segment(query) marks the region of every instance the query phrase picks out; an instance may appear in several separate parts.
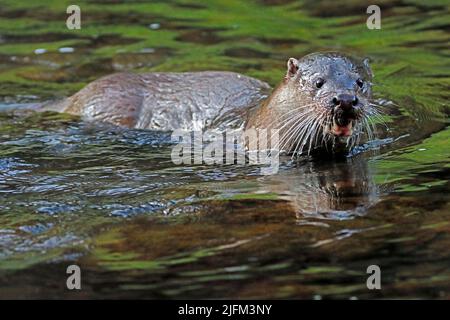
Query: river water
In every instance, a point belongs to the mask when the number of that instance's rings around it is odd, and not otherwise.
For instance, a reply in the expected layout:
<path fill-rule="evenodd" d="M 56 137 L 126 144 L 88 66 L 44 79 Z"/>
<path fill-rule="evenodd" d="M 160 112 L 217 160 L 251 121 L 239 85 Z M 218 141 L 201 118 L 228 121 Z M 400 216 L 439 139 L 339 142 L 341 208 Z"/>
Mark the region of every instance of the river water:
<path fill-rule="evenodd" d="M 157 2 L 81 1 L 82 29 L 69 31 L 65 26 L 66 8 L 71 2 L 0 0 L 0 197 L 0 298 L 338 298 L 450 298 L 449 116 L 449 10 L 448 1 L 380 1 L 383 28 L 374 31 L 366 28 L 366 5 L 355 1 L 312 1 L 254 0 L 250 1 L 220 0 L 199 2 L 180 0 Z M 229 70 L 260 78 L 274 86 L 282 79 L 287 58 L 321 50 L 336 50 L 370 58 L 375 77 L 374 95 L 383 106 L 388 128 L 380 128 L 381 135 L 349 158 L 333 161 L 320 161 L 306 158 L 293 162 L 283 157 L 278 175 L 262 176 L 257 168 L 246 166 L 177 166 L 172 163 L 170 137 L 167 133 L 109 128 L 86 123 L 70 115 L 24 111 L 21 107 L 68 96 L 99 76 L 119 71 L 170 71 Z M 82 291 L 66 290 L 66 267 L 74 263 L 82 269 Z M 371 265 L 380 266 L 382 290 L 368 290 L 366 269 Z"/>

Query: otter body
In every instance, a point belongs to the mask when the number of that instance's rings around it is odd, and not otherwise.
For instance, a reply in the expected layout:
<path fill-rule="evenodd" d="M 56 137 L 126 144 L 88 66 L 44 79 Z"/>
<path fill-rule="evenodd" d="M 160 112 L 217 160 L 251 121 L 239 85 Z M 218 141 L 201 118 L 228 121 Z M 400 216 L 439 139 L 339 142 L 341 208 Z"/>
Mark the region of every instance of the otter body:
<path fill-rule="evenodd" d="M 138 74 L 125 73 L 115 74 L 98 79 L 62 102 L 49 106 L 46 110 L 55 110 L 80 115 L 85 119 L 106 122 L 130 128 L 170 131 L 178 129 L 193 130 L 234 128 L 238 127 L 280 130 L 280 149 L 292 153 L 301 153 L 306 147 L 309 151 L 317 149 L 335 150 L 349 148 L 359 141 L 360 136 L 364 129 L 370 133 L 369 116 L 375 112 L 370 102 L 372 73 L 366 60 L 360 60 L 338 53 L 330 52 L 310 54 L 298 60 L 293 58 L 288 59 L 286 75 L 283 80 L 268 98 L 270 87 L 267 83 L 246 76 L 231 72 L 156 73 Z"/>
<path fill-rule="evenodd" d="M 123 73 L 113 74 L 99 79 L 89 84 L 77 93 L 61 102 L 48 106 L 44 109 L 80 115 L 84 119 L 90 121 L 99 121 L 129 128 L 170 131 L 178 129 L 189 130 L 198 130 L 210 128 L 222 128 L 226 126 L 239 127 L 247 116 L 248 111 L 253 107 L 257 106 L 270 94 L 270 86 L 262 81 L 232 72 L 194 72 L 190 73 L 151 73 L 143 74 Z"/>

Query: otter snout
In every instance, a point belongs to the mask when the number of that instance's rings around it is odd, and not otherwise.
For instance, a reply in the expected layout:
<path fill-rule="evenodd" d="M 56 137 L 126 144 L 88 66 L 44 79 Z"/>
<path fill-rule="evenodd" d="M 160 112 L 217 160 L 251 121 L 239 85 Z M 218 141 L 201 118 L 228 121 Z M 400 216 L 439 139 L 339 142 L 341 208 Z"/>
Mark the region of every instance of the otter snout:
<path fill-rule="evenodd" d="M 357 112 L 355 107 L 358 105 L 359 101 L 357 95 L 343 94 L 339 94 L 332 99 L 332 104 L 334 107 L 334 113 L 332 129 L 332 133 L 337 136 L 349 136 L 353 134 L 352 125 L 352 121 L 357 119 Z"/>
<path fill-rule="evenodd" d="M 332 102 L 334 106 L 339 107 L 345 110 L 351 109 L 358 104 L 358 100 L 357 96 L 353 95 L 345 94 L 339 94 L 332 99 Z"/>

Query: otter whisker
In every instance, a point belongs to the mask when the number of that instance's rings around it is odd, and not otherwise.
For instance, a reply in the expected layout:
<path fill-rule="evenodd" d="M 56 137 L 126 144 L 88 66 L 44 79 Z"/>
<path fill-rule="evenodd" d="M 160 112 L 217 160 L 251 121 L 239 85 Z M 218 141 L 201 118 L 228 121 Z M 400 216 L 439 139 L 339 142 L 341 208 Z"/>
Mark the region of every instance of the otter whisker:
<path fill-rule="evenodd" d="M 294 124 L 300 121 L 302 118 L 303 117 L 307 116 L 309 114 L 306 112 L 295 115 L 292 118 L 288 119 L 281 123 L 282 124 L 281 128 L 277 128 L 278 130 L 278 132 L 282 132 L 283 129 L 287 126 L 291 124 Z M 281 139 L 283 139 L 284 135 L 285 135 L 290 131 L 288 130 L 287 132 L 282 135 Z M 274 132 L 271 136 L 271 140 L 273 137 L 274 133 L 275 134 Z M 296 125 L 292 126 L 295 127 L 295 126 Z M 280 142 L 281 144 L 281 141 Z"/>
<path fill-rule="evenodd" d="M 328 143 L 331 139 L 331 137 L 328 133 L 324 133 L 322 137 L 322 144 L 324 144 L 327 148 Z M 324 126 L 330 126 L 330 124 L 332 120 L 332 116 L 331 114 L 327 114 L 324 118 Z"/>
<path fill-rule="evenodd" d="M 282 136 L 280 140 L 280 145 L 282 144 L 284 148 L 284 143 L 289 141 L 291 137 L 294 133 L 297 127 L 302 127 L 297 125 L 303 122 L 307 116 L 308 115 L 301 115 L 296 117 L 284 125 L 283 128 L 287 125 L 289 124 L 293 124 L 292 125 L 287 131 L 283 131 L 282 134 Z"/>
<path fill-rule="evenodd" d="M 299 131 L 302 130 L 302 124 L 303 126 L 305 122 L 311 121 L 307 119 L 299 119 L 299 121 L 290 129 L 288 131 L 283 137 L 282 147 L 284 150 L 285 146 L 288 152 L 292 149 L 292 144 Z"/>
<path fill-rule="evenodd" d="M 324 117 L 325 111 L 323 111 L 319 116 L 318 118 L 321 119 L 318 126 L 316 134 L 314 139 L 314 143 L 317 144 L 317 140 L 321 134 L 323 137 L 323 131 L 320 131 L 319 128 L 321 127 L 323 128 L 326 117 Z"/>
<path fill-rule="evenodd" d="M 384 108 L 385 106 L 378 104 L 377 104 L 373 102 L 369 102 L 369 104 L 371 107 L 380 108 Z"/>
<path fill-rule="evenodd" d="M 324 136 L 324 134 L 323 129 L 327 120 L 326 113 L 327 112 L 322 112 L 320 116 L 321 120 L 320 121 L 319 127 L 323 128 L 322 129 L 317 131 L 317 135 L 315 139 L 315 144 L 317 144 L 318 139 L 320 136 Z"/>
<path fill-rule="evenodd" d="M 276 119 L 270 122 L 267 127 L 271 127 L 277 122 L 283 122 L 283 119 L 288 117 L 291 116 L 292 113 L 299 111 L 302 109 L 315 105 L 315 103 L 311 103 L 311 104 L 304 105 L 297 107 L 292 110 L 290 110 L 284 114 L 282 115 L 280 115 L 280 119 Z M 304 111 L 307 112 L 309 111 Z"/>
<path fill-rule="evenodd" d="M 388 129 L 388 126 L 386 122 L 380 113 L 377 112 L 379 111 L 373 110 L 372 112 L 368 112 L 367 116 L 369 121 L 373 122 L 374 125 L 378 124 L 374 122 L 373 119 L 377 121 L 378 123 L 379 124 L 383 126 L 387 129 Z"/>
<path fill-rule="evenodd" d="M 295 122 L 294 125 L 285 132 L 283 132 L 281 143 L 283 143 L 283 147 L 290 141 L 293 136 L 297 134 L 298 130 L 302 128 L 301 124 L 302 124 L 308 120 L 309 114 L 304 114 L 301 116 L 297 117 Z"/>
<path fill-rule="evenodd" d="M 280 126 L 282 127 L 276 128 L 279 132 L 282 132 L 285 127 L 294 123 L 298 121 L 303 117 L 306 116 L 306 112 L 304 113 L 300 113 L 288 119 L 284 120 L 280 123 L 278 123 L 282 125 Z M 275 133 L 273 133 L 271 137 L 272 138 Z M 269 128 L 271 128 L 270 126 Z"/>
<path fill-rule="evenodd" d="M 367 117 L 364 117 L 362 121 L 366 130 L 368 137 L 369 140 L 373 140 L 374 138 L 373 134 L 373 130 L 368 121 Z"/>
<path fill-rule="evenodd" d="M 310 154 L 312 145 L 313 139 L 315 135 L 318 130 L 317 129 L 320 121 L 316 120 L 311 128 L 310 132 L 309 130 L 309 134 L 308 141 L 309 139 L 308 155 Z"/>
<path fill-rule="evenodd" d="M 301 139 L 303 139 L 303 141 L 300 147 L 299 152 L 301 155 L 303 152 L 304 148 L 309 141 L 311 135 L 312 129 L 316 121 L 315 119 L 308 127 L 308 129 L 305 133 L 305 136 Z M 308 154 L 309 156 L 309 152 L 308 150 Z"/>
<path fill-rule="evenodd" d="M 296 115 L 295 114 L 292 118 L 284 120 L 285 121 L 283 124 L 283 122 L 280 124 L 284 125 L 280 128 L 277 129 L 282 130 L 286 125 L 290 123 L 294 120 L 298 119 L 298 118 L 309 114 L 309 112 L 303 112 L 305 113 L 300 113 Z"/>
<path fill-rule="evenodd" d="M 307 123 L 304 124 L 304 127 L 300 132 L 296 138 L 298 141 L 295 148 L 293 152 L 293 156 L 298 153 L 302 155 L 303 149 L 307 141 L 307 133 L 309 136 L 310 131 L 310 127 L 315 123 L 316 119 L 314 118 L 310 118 Z M 297 149 L 300 147 L 299 151 L 297 153 Z M 302 142 L 301 144 L 299 143 Z"/>
<path fill-rule="evenodd" d="M 315 123 L 312 127 L 310 131 L 309 142 L 308 154 L 309 156 L 312 147 L 313 141 L 316 140 L 317 135 L 321 126 L 323 119 L 319 116 L 318 118 L 317 116 Z"/>
<path fill-rule="evenodd" d="M 379 123 L 380 124 L 384 126 L 386 128 L 388 128 L 386 124 L 384 122 L 380 122 L 378 118 L 371 116 L 373 117 L 367 117 L 367 121 L 370 125 L 372 128 L 375 134 L 377 132 L 376 125 Z M 375 122 L 374 119 L 379 121 L 378 122 L 377 124 L 376 120 Z"/>
<path fill-rule="evenodd" d="M 286 134 L 285 137 L 286 138 L 283 142 L 283 148 L 289 143 L 291 143 L 291 146 L 288 148 L 292 148 L 292 144 L 293 140 L 295 143 L 295 139 L 292 138 L 295 137 L 299 134 L 297 133 L 303 129 L 301 128 L 304 128 L 305 123 L 309 123 L 310 120 L 311 122 L 311 118 L 308 117 L 300 120 L 304 120 L 300 123 L 298 121 L 295 126 L 294 126 L 290 129 L 291 133 L 290 135 Z"/>

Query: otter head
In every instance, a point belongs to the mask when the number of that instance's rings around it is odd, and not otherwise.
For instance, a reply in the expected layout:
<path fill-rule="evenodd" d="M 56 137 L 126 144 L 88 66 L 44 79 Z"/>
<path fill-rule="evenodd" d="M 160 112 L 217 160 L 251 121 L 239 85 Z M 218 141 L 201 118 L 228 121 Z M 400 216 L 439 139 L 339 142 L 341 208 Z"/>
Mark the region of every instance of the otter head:
<path fill-rule="evenodd" d="M 305 127 L 305 134 L 298 139 L 307 140 L 308 138 L 315 148 L 319 142 L 334 141 L 346 141 L 359 135 L 364 127 L 368 126 L 367 117 L 367 110 L 370 106 L 372 73 L 367 59 L 360 61 L 354 58 L 338 53 L 331 52 L 329 53 L 316 53 L 308 55 L 300 59 L 290 58 L 287 64 L 287 72 L 284 83 L 291 89 L 292 95 L 286 98 L 292 99 L 291 109 L 297 108 L 297 112 L 293 111 L 292 118 L 297 114 L 299 119 L 297 123 Z"/>

